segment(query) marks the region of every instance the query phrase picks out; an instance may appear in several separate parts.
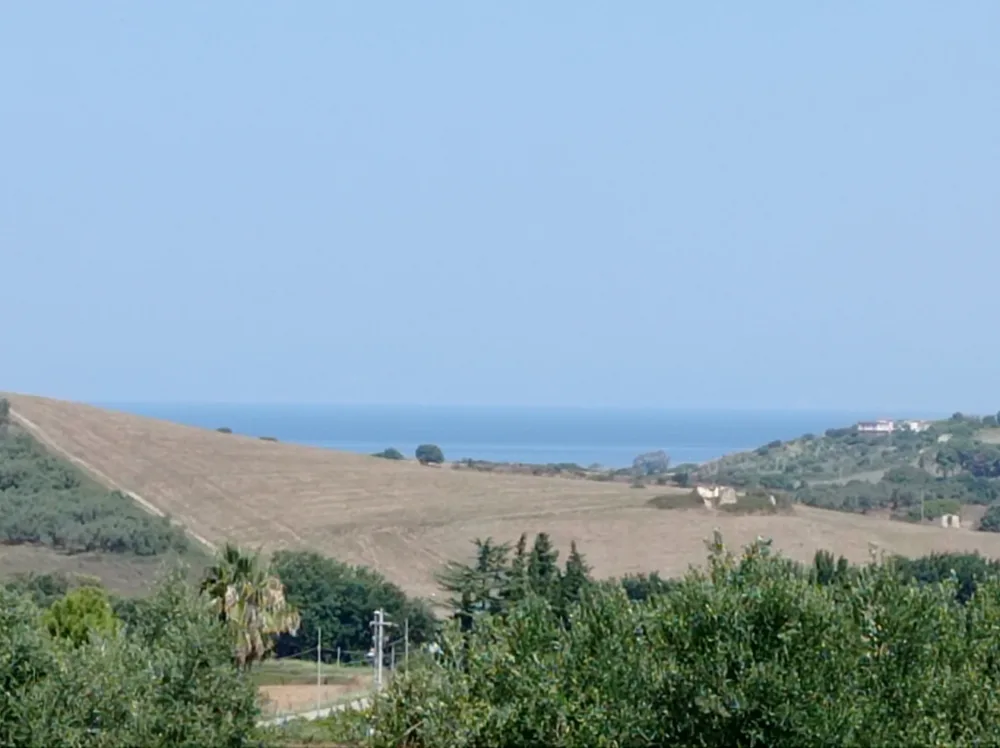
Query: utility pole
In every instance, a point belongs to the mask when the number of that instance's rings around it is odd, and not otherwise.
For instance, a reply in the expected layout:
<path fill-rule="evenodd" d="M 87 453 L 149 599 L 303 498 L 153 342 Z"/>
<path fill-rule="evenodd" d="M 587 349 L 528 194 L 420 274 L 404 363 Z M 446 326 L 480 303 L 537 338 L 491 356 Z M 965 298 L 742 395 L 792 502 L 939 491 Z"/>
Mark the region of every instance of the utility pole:
<path fill-rule="evenodd" d="M 321 692 L 322 688 L 321 671 L 322 667 L 321 652 L 322 642 L 321 627 L 317 627 L 317 679 L 316 702 L 316 706 L 317 712 L 321 707 Z"/>
<path fill-rule="evenodd" d="M 383 684 L 383 661 L 385 640 L 384 639 L 384 628 L 395 625 L 385 620 L 385 615 L 383 610 L 379 609 L 374 612 L 374 619 L 371 623 L 374 629 L 373 636 L 374 641 L 375 669 L 375 686 L 376 690 L 380 691 Z"/>

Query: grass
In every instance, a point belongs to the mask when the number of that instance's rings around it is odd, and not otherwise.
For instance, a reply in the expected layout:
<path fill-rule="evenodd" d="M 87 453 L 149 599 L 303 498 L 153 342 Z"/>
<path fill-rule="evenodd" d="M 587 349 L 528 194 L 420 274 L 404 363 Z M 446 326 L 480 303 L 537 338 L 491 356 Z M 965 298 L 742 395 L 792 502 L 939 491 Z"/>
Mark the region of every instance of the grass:
<path fill-rule="evenodd" d="M 106 588 L 115 593 L 128 596 L 146 593 L 155 581 L 177 563 L 183 563 L 194 577 L 200 573 L 206 560 L 197 561 L 197 557 L 189 555 L 182 559 L 175 556 L 137 557 L 130 554 L 95 553 L 67 554 L 45 546 L 29 545 L 0 545 L 0 580 L 19 574 L 34 574 L 61 573 L 73 577 L 97 577 Z"/>
<path fill-rule="evenodd" d="M 13 412 L 32 420 L 52 447 L 69 454 L 106 484 L 134 492 L 143 501 L 183 523 L 195 535 L 214 545 L 230 539 L 256 549 L 311 548 L 345 561 L 373 566 L 410 592 L 433 597 L 438 591 L 433 576 L 447 560 L 469 558 L 474 537 L 514 540 L 523 532 L 547 531 L 564 554 L 574 539 L 599 577 L 655 570 L 666 576 L 678 575 L 705 559 L 704 541 L 717 526 L 732 545 L 750 544 L 758 535 L 773 538 L 775 548 L 796 559 L 809 562 L 817 549 L 826 548 L 857 563 L 869 559 L 869 541 L 892 553 L 918 557 L 934 551 L 979 551 L 987 556 L 1000 557 L 1000 534 L 951 530 L 799 506 L 793 514 L 734 516 L 724 512 L 662 512 L 648 506 L 648 492 L 629 489 L 628 484 L 461 470 L 428 470 L 411 461 L 394 461 L 193 428 L 68 402 L 12 394 Z M 690 494 L 690 489 L 655 488 L 659 495 Z"/>
<path fill-rule="evenodd" d="M 255 667 L 251 672 L 251 677 L 257 686 L 278 685 L 315 685 L 317 681 L 317 662 L 290 658 L 279 660 L 268 660 Z M 337 665 L 324 662 L 320 670 L 322 684 L 343 685 L 352 683 L 360 676 L 368 675 L 371 667 Z"/>

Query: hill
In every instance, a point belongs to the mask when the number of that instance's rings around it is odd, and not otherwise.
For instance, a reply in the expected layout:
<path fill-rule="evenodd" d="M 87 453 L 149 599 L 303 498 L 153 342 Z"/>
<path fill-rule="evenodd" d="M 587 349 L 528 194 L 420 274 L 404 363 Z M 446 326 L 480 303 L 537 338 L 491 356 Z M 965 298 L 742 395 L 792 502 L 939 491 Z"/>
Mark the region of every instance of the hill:
<path fill-rule="evenodd" d="M 862 432 L 855 427 L 829 429 L 823 436 L 808 435 L 784 442 L 776 441 L 752 451 L 729 455 L 691 470 L 691 479 L 741 487 L 787 491 L 795 500 L 812 506 L 858 512 L 885 512 L 897 519 L 912 521 L 933 519 L 943 514 L 961 514 L 964 519 L 977 519 L 1000 500 L 1000 451 L 996 416 L 979 417 L 956 414 L 949 419 L 919 424 L 919 430 L 903 427 L 886 433 Z"/>
<path fill-rule="evenodd" d="M 547 531 L 561 549 L 576 539 L 599 577 L 659 569 L 663 575 L 675 575 L 705 558 L 704 540 L 718 526 L 731 545 L 750 543 L 759 535 L 774 538 L 774 545 L 793 558 L 809 561 L 816 550 L 824 547 L 855 561 L 867 560 L 870 542 L 887 551 L 912 556 L 938 551 L 977 551 L 1000 557 L 1000 535 L 948 530 L 802 506 L 785 515 L 737 516 L 700 510 L 659 510 L 648 505 L 650 498 L 668 488 L 631 489 L 628 484 L 439 468 L 281 443 L 199 429 L 69 402 L 10 394 L 13 418 L 54 452 L 72 459 L 110 487 L 123 491 L 172 518 L 209 545 L 228 539 L 265 549 L 312 548 L 342 560 L 375 567 L 410 592 L 431 596 L 437 589 L 432 577 L 447 560 L 468 558 L 473 537 L 513 540 L 523 532 Z"/>
<path fill-rule="evenodd" d="M 191 544 L 183 529 L 141 507 L 128 496 L 102 485 L 85 472 L 51 454 L 16 422 L 11 422 L 5 400 L 0 400 L 0 576 L 8 577 L 20 574 L 58 573 L 69 576 L 97 577 L 115 592 L 127 593 L 139 591 L 168 563 L 181 558 L 197 563 L 205 558 Z"/>

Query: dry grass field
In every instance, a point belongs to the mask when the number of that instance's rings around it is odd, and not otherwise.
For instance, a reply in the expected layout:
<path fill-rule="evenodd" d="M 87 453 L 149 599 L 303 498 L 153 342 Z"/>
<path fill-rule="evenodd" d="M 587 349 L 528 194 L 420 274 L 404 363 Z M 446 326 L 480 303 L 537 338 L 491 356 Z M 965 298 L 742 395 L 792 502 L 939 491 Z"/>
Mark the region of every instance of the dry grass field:
<path fill-rule="evenodd" d="M 135 595 L 148 591 L 150 583 L 171 569 L 174 559 L 146 558 L 106 553 L 92 553 L 70 554 L 62 553 L 46 547 L 24 545 L 8 546 L 0 545 L 0 579 L 19 574 L 63 573 L 71 577 L 96 577 L 110 590 L 121 595 Z"/>
<path fill-rule="evenodd" d="M 700 510 L 658 510 L 645 505 L 662 488 L 632 489 L 626 485 L 567 479 L 483 473 L 436 468 L 218 433 L 52 399 L 9 395 L 14 413 L 50 447 L 86 466 L 102 481 L 132 493 L 177 520 L 210 544 L 230 540 L 261 549 L 312 548 L 348 562 L 372 565 L 411 592 L 429 596 L 436 591 L 432 576 L 447 559 L 467 559 L 474 537 L 515 540 L 521 532 L 548 531 L 562 549 L 575 539 L 599 576 L 655 570 L 674 575 L 705 559 L 704 539 L 718 526 L 730 545 L 746 544 L 759 535 L 773 538 L 776 547 L 792 557 L 809 561 L 817 548 L 826 548 L 856 561 L 866 560 L 870 541 L 886 551 L 918 556 L 934 550 L 978 551 L 1000 557 L 1000 535 L 914 525 L 799 506 L 788 516 L 722 516 Z"/>

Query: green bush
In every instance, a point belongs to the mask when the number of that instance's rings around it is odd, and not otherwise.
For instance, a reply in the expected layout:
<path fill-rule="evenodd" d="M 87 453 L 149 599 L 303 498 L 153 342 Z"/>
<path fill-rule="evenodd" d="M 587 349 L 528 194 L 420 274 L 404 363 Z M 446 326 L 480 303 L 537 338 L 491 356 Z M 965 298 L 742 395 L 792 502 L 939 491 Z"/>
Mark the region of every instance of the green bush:
<path fill-rule="evenodd" d="M 676 493 L 660 495 L 654 497 L 649 500 L 647 504 L 658 509 L 693 509 L 704 508 L 704 502 L 693 491 L 685 493 Z"/>
<path fill-rule="evenodd" d="M 397 449 L 391 447 L 372 455 L 375 457 L 391 460 L 404 460 L 405 458 L 403 454 Z"/>
<path fill-rule="evenodd" d="M 233 433 L 231 428 L 227 427 L 220 427 L 216 429 L 217 432 L 223 434 L 231 434 Z"/>
<path fill-rule="evenodd" d="M 982 531 L 991 532 L 1000 532 L 1000 505 L 994 505 L 989 508 L 981 520 L 978 529 Z"/>
<path fill-rule="evenodd" d="M 415 458 L 422 464 L 441 464 L 445 460 L 443 452 L 437 445 L 431 444 L 422 444 L 415 449 Z"/>
<path fill-rule="evenodd" d="M 905 582 L 892 564 L 870 566 L 822 585 L 796 563 L 770 555 L 767 543 L 754 543 L 739 560 L 726 555 L 717 539 L 708 571 L 693 571 L 666 594 L 653 595 L 640 605 L 629 600 L 620 585 L 601 585 L 588 590 L 563 619 L 545 601 L 529 597 L 501 616 L 486 617 L 464 634 L 452 625 L 445 634 L 443 656 L 394 680 L 374 706 L 374 746 L 424 746 L 438 748 L 545 746 L 568 748 L 596 746 L 760 746 L 798 748 L 804 746 L 993 745 L 1000 720 L 1000 660 L 994 654 L 1000 617 L 1000 583 L 988 579 L 964 606 L 957 601 L 954 581 L 921 585 Z"/>
<path fill-rule="evenodd" d="M 46 634 L 37 608 L 25 596 L 0 588 L 0 745 L 30 748 L 110 748 L 118 746 L 142 746 L 148 748 L 249 745 L 258 711 L 254 684 L 232 666 L 229 642 L 225 631 L 181 579 L 175 576 L 166 582 L 148 602 L 147 619 L 114 635 L 81 642 L 76 646 Z"/>

